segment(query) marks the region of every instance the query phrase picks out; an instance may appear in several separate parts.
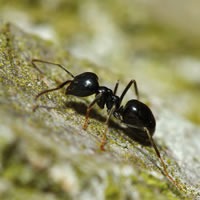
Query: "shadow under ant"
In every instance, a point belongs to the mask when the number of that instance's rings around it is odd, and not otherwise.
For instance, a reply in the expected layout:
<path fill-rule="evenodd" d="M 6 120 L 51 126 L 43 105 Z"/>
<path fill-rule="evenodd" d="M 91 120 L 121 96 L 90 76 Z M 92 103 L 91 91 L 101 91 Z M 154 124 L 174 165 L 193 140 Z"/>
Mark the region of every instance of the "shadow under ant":
<path fill-rule="evenodd" d="M 136 128 L 131 128 L 131 129 L 127 127 L 123 127 L 116 122 L 112 119 L 110 119 L 109 124 L 109 128 L 116 129 L 121 131 L 132 140 L 144 146 L 151 146 L 151 144 L 148 138 L 144 139 L 146 135 L 145 134 L 143 131 Z M 85 116 L 85 115 L 87 108 L 86 104 L 85 104 L 81 102 L 69 101 L 70 102 L 65 102 L 64 107 L 65 108 L 72 108 L 74 111 L 83 116 Z M 90 113 L 90 119 L 94 119 L 98 121 L 103 123 L 106 121 L 106 117 L 102 116 L 97 110 L 93 109 L 92 109 Z M 54 107 L 39 105 L 38 105 L 34 107 L 33 111 L 35 111 L 40 108 L 44 108 L 48 110 L 49 111 L 52 109 L 56 109 L 59 107 Z M 62 108 L 63 110 L 63 107 Z"/>
<path fill-rule="evenodd" d="M 109 126 L 110 128 L 119 130 L 123 132 L 124 134 L 130 138 L 129 142 L 133 141 L 132 140 L 142 145 L 143 146 L 152 146 L 150 140 L 149 142 L 148 138 L 144 139 L 145 135 L 146 136 L 144 132 L 143 131 L 136 128 L 131 128 L 131 129 L 127 127 L 123 127 L 116 122 L 111 119 L 110 118 Z M 85 115 L 87 108 L 86 104 L 85 104 L 81 102 L 69 101 L 71 102 L 65 102 L 64 107 L 65 108 L 71 108 L 79 114 L 83 116 L 85 116 Z M 99 113 L 97 110 L 93 109 L 90 113 L 90 118 L 93 119 L 97 120 L 103 123 L 104 123 L 106 119 L 107 118 L 103 116 L 99 114 Z M 152 158 L 148 156 L 148 154 L 144 152 L 141 148 L 136 147 L 138 151 L 148 158 L 154 165 L 159 171 L 160 169 L 160 168 L 157 164 Z M 56 109 L 59 107 L 51 107 L 45 106 L 39 105 L 41 106 L 37 106 L 35 110 L 39 108 L 45 108 L 49 111 L 52 109 Z M 162 171 L 162 170 L 160 171 L 164 174 Z"/>
<path fill-rule="evenodd" d="M 131 139 L 140 144 L 144 146 L 151 146 L 151 144 L 147 137 L 145 140 L 144 138 L 146 137 L 146 133 L 141 130 L 134 128 L 123 127 L 116 122 L 112 119 L 110 119 L 109 124 L 109 128 L 116 129 L 121 131 Z M 79 114 L 85 116 L 85 115 L 87 108 L 86 104 L 85 104 L 81 102 L 77 102 L 69 101 L 71 102 L 66 102 L 65 105 L 67 107 L 72 108 Z M 94 119 L 103 123 L 106 121 L 106 117 L 100 115 L 98 111 L 94 109 L 93 108 L 90 112 L 90 119 Z"/>

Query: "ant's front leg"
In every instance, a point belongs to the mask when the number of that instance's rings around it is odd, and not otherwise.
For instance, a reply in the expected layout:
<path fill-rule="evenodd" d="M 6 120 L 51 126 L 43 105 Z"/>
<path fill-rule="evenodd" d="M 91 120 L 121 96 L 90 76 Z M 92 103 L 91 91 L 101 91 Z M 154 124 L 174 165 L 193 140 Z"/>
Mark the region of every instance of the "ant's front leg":
<path fill-rule="evenodd" d="M 109 121 L 113 113 L 116 109 L 116 106 L 114 105 L 109 112 L 107 118 L 105 122 L 106 125 L 104 133 L 101 141 L 100 148 L 102 151 L 105 151 L 105 147 L 107 140 L 107 134 L 109 126 Z"/>
<path fill-rule="evenodd" d="M 88 126 L 89 114 L 91 110 L 97 101 L 101 98 L 102 94 L 103 93 L 100 93 L 96 95 L 95 99 L 91 102 L 87 108 L 86 114 L 85 117 L 85 121 L 83 127 L 84 130 L 86 130 Z"/>

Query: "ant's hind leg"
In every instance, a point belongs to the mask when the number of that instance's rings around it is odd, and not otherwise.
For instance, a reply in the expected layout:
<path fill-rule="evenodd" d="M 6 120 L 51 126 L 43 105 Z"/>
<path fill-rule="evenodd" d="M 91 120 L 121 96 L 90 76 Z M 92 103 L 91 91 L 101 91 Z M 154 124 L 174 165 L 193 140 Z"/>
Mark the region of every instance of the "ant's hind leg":
<path fill-rule="evenodd" d="M 173 179 L 171 175 L 168 174 L 170 173 L 168 173 L 166 165 L 162 157 L 161 156 L 159 151 L 152 137 L 152 136 L 149 131 L 146 127 L 144 127 L 144 131 L 145 131 L 151 143 L 151 144 L 153 147 L 158 158 L 159 158 L 160 162 L 163 167 L 163 172 L 166 177 L 175 185 L 178 189 L 183 190 L 182 186 L 181 186 L 176 182 L 177 181 Z"/>

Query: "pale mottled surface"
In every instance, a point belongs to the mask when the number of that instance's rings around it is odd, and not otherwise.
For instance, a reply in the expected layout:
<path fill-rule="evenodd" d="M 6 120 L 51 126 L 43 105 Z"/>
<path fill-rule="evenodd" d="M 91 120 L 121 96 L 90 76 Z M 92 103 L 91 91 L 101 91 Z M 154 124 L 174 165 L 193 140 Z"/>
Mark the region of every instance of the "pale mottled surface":
<path fill-rule="evenodd" d="M 32 57 L 42 57 L 46 59 L 53 57 L 60 62 L 69 64 L 70 70 L 84 71 L 89 63 L 76 59 L 65 52 L 59 51 L 56 47 L 22 32 L 17 27 L 1 24 L 1 31 L 1 82 L 0 111 L 1 163 L 1 173 L 0 190 L 2 199 L 20 198 L 39 199 L 94 199 L 120 199 L 192 199 L 197 198 L 199 191 L 199 156 L 200 150 L 197 142 L 200 136 L 200 129 L 165 108 L 160 100 L 152 100 L 151 105 L 158 122 L 158 126 L 155 137 L 160 149 L 161 153 L 168 164 L 169 173 L 175 177 L 181 185 L 186 187 L 186 192 L 178 191 L 162 174 L 160 165 L 156 156 L 151 148 L 144 147 L 128 138 L 123 131 L 111 126 L 108 137 L 107 151 L 102 153 L 99 149 L 99 142 L 104 129 L 104 119 L 100 110 L 96 110 L 91 119 L 91 123 L 87 131 L 82 130 L 86 106 L 91 98 L 81 99 L 63 96 L 63 92 L 55 92 L 41 98 L 39 103 L 55 107 L 49 110 L 42 108 L 33 113 L 34 97 L 41 90 L 55 84 L 49 80 L 48 85 L 42 81 L 41 77 L 32 67 L 30 61 Z M 91 62 L 90 67 L 101 76 L 101 82 L 108 82 L 111 78 L 109 74 L 103 76 L 105 70 L 94 67 Z M 58 77 L 64 79 L 62 72 L 55 69 L 49 78 L 53 81 Z M 48 74 L 49 68 L 44 66 L 44 71 Z M 113 80 L 118 79 L 113 73 Z"/>
<path fill-rule="evenodd" d="M 168 1 L 165 6 L 158 1 L 142 1 L 116 0 L 114 5 L 112 1 L 95 1 L 91 0 L 81 1 L 50 0 L 31 3 L 23 1 L 0 2 L 0 97 L 0 171 L 1 175 L 0 186 L 0 199 L 6 199 L 76 199 L 132 199 L 198 199 L 200 191 L 199 173 L 200 169 L 199 150 L 200 128 L 199 85 L 200 63 L 199 40 L 198 13 L 192 8 L 199 8 L 194 0 L 189 3 L 176 1 Z M 99 144 L 104 128 L 106 111 L 95 109 L 90 120 L 90 125 L 86 132 L 82 130 L 86 106 L 92 101 L 93 97 L 79 99 L 71 97 L 65 97 L 64 91 L 55 92 L 41 98 L 37 103 L 54 107 L 49 110 L 42 108 L 32 113 L 35 95 L 43 89 L 53 87 L 59 82 L 66 79 L 66 75 L 56 68 L 40 65 L 45 74 L 43 78 L 32 67 L 30 62 L 33 57 L 45 59 L 58 62 L 66 66 L 72 73 L 77 74 L 84 71 L 93 71 L 97 73 L 101 84 L 113 88 L 116 80 L 120 80 L 119 94 L 128 82 L 133 78 L 137 80 L 142 101 L 146 102 L 151 108 L 157 118 L 157 129 L 154 137 L 167 164 L 169 172 L 181 185 L 186 187 L 187 191 L 179 192 L 161 173 L 162 168 L 152 149 L 141 145 L 131 140 L 126 136 L 124 131 L 115 124 L 111 125 L 105 153 L 99 150 Z M 52 42 L 44 41 L 27 33 L 33 33 Z M 135 96 L 131 90 L 127 95 L 125 101 Z M 20 27 L 5 25 L 9 21 Z M 90 60 L 80 60 L 85 57 Z"/>

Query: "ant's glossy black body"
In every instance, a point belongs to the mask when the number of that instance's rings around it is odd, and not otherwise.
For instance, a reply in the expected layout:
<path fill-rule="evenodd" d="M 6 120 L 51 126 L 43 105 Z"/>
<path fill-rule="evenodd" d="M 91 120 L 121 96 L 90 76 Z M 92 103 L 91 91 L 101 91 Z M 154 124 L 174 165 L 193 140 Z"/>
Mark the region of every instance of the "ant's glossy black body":
<path fill-rule="evenodd" d="M 69 83 L 69 85 L 66 89 L 66 95 L 71 95 L 80 97 L 84 97 L 89 96 L 95 94 L 96 96 L 92 103 L 88 107 L 86 115 L 86 121 L 84 127 L 86 130 L 89 113 L 92 107 L 95 103 L 102 109 L 107 108 L 108 115 L 107 122 L 112 114 L 118 119 L 125 124 L 130 127 L 141 129 L 147 128 L 151 135 L 154 133 L 156 124 L 155 119 L 150 109 L 144 104 L 138 100 L 133 99 L 127 102 L 126 106 L 120 106 L 124 96 L 132 84 L 134 83 L 137 96 L 138 98 L 138 92 L 136 82 L 133 80 L 129 83 L 120 97 L 119 98 L 116 94 L 118 86 L 118 82 L 116 85 L 114 91 L 104 86 L 99 86 L 98 79 L 97 75 L 91 72 L 85 72 L 76 76 L 75 76 L 73 80 Z"/>
<path fill-rule="evenodd" d="M 145 140 L 149 140 L 153 147 L 164 169 L 163 173 L 178 187 L 178 186 L 171 176 L 167 172 L 166 166 L 152 137 L 155 131 L 156 123 L 154 116 L 150 108 L 139 100 L 139 95 L 136 80 L 131 80 L 125 88 L 120 97 L 116 95 L 119 83 L 117 82 L 115 86 L 114 91 L 104 86 L 100 86 L 98 81 L 98 77 L 95 73 L 89 72 L 85 72 L 75 76 L 61 65 L 54 63 L 37 59 L 33 59 L 32 62 L 33 66 L 40 72 L 42 71 L 37 67 L 35 63 L 37 62 L 55 65 L 61 68 L 71 76 L 72 80 L 68 80 L 62 83 L 58 87 L 51 89 L 43 91 L 36 96 L 36 99 L 42 95 L 62 88 L 66 85 L 68 85 L 65 92 L 66 95 L 71 95 L 79 97 L 86 97 L 91 95 L 95 95 L 95 99 L 91 102 L 87 109 L 85 118 L 85 122 L 82 128 L 86 129 L 88 125 L 89 114 L 93 106 L 96 104 L 102 109 L 107 108 L 108 115 L 106 121 L 106 128 L 101 144 L 101 149 L 104 150 L 104 146 L 106 142 L 106 134 L 108 127 L 109 120 L 112 115 L 119 120 L 129 128 L 133 130 L 137 129 L 143 132 L 142 137 Z M 130 88 L 133 83 L 137 99 L 133 99 L 128 101 L 125 106 L 121 105 L 124 97 L 127 92 Z"/>

